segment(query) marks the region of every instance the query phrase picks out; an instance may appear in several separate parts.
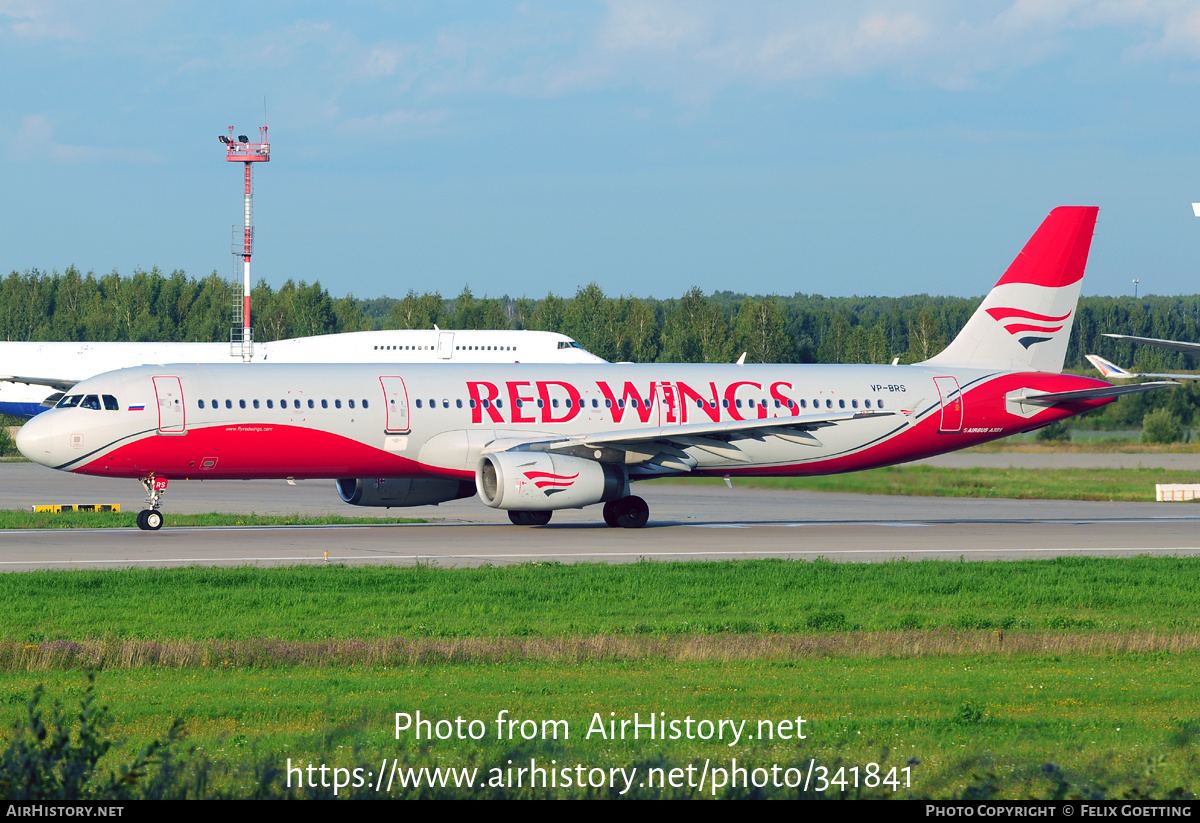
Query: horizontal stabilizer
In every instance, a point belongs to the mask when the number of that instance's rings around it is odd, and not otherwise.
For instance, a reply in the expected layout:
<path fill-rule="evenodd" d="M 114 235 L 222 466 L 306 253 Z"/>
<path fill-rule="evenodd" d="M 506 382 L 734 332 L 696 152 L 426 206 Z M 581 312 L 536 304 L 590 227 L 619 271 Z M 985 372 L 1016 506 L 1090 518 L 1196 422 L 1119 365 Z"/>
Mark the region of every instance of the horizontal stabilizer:
<path fill-rule="evenodd" d="M 1028 393 L 1019 398 L 1022 403 L 1041 405 L 1053 405 L 1058 403 L 1085 400 L 1102 399 L 1181 385 L 1177 382 L 1171 381 L 1162 381 L 1158 382 L 1119 385 L 1050 393 L 1042 393 L 1038 392 Z"/>

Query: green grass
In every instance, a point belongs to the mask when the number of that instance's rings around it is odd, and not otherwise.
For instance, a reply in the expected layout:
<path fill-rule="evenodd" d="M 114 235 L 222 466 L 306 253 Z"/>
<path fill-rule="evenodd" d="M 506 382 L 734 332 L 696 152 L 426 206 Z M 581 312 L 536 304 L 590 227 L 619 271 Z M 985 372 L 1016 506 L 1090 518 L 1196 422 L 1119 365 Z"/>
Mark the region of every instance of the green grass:
<path fill-rule="evenodd" d="M 0 574 L 5 619 L 0 625 L 0 723 L 10 729 L 39 682 L 67 706 L 79 702 L 87 671 L 98 671 L 100 702 L 112 708 L 115 764 L 184 718 L 193 762 L 209 761 L 213 788 L 244 796 L 287 761 L 376 768 L 385 756 L 413 765 L 501 767 L 535 758 L 591 767 L 629 766 L 748 765 L 904 766 L 914 757 L 912 796 L 950 796 L 987 790 L 1000 797 L 1048 796 L 1054 792 L 1167 795 L 1173 789 L 1200 791 L 1200 722 L 1193 698 L 1200 678 L 1200 564 L 1194 559 L 1138 557 L 982 562 L 919 561 L 858 565 L 786 560 L 622 565 L 534 564 L 503 568 L 343 567 L 138 569 Z M 808 723 L 804 741 L 610 740 L 584 734 L 593 719 L 630 718 L 635 711 L 677 718 L 780 721 L 802 715 Z M 567 719 L 573 734 L 569 740 L 416 740 L 395 732 L 395 713 L 420 711 L 425 717 L 493 721 L 503 709 L 514 719 Z"/>
<path fill-rule="evenodd" d="M 731 765 L 807 764 L 809 757 L 829 766 L 904 765 L 912 758 L 913 787 L 899 796 L 951 796 L 991 772 L 1000 796 L 1047 795 L 1054 787 L 1042 764 L 1054 761 L 1080 789 L 1098 782 L 1113 796 L 1133 785 L 1158 796 L 1175 787 L 1196 792 L 1200 773 L 1194 689 L 1200 675 L 1200 654 L 1110 657 L 1052 656 L 846 660 L 841 658 L 723 662 L 664 661 L 427 665 L 391 668 L 351 667 L 335 671 L 299 667 L 259 670 L 153 669 L 103 673 L 98 679 L 100 702 L 112 707 L 119 756 L 167 732 L 175 715 L 187 718 L 188 743 L 216 763 L 226 785 L 251 782 L 248 765 L 262 761 L 375 767 L 387 756 L 425 765 L 506 767 L 507 761 L 611 766 L 654 763 Z M 603 720 L 632 718 L 634 712 L 683 718 L 748 720 L 741 741 L 610 739 L 587 732 L 597 714 Z M 19 716 L 37 681 L 47 683 L 49 694 L 73 703 L 87 685 L 82 673 L 0 673 L 0 722 L 8 725 Z M 485 739 L 417 741 L 413 732 L 395 733 L 395 712 L 417 713 L 428 719 L 482 720 L 487 730 Z M 496 739 L 495 719 L 502 709 L 514 720 L 567 720 L 570 737 L 549 741 Z M 775 722 L 803 717 L 806 740 L 758 740 L 759 720 Z"/>
<path fill-rule="evenodd" d="M 1029 499 L 1053 499 L 1151 502 L 1155 500 L 1155 484 L 1200 484 L 1200 473 L 1160 469 L 992 469 L 985 468 L 953 469 L 926 466 L 898 466 L 846 474 L 800 478 L 735 478 L 732 482 L 741 487 L 804 490 L 809 491 L 922 496 Z M 699 482 L 714 484 L 724 482 L 719 480 L 704 480 Z"/>
<path fill-rule="evenodd" d="M 314 516 L 299 514 L 277 515 L 237 514 L 211 512 L 196 514 L 167 514 L 167 521 L 170 527 L 317 525 L 370 525 L 427 523 L 426 519 L 394 517 L 372 517 Z M 85 512 L 35 513 L 24 510 L 0 510 L 0 529 L 132 528 L 136 528 L 137 512 Z"/>
<path fill-rule="evenodd" d="M 1188 633 L 1200 631 L 1200 561 L 1191 558 L 1143 557 L 1124 559 L 1079 557 L 1011 562 L 902 561 L 864 565 L 786 560 L 624 564 L 539 564 L 483 568 L 379 567 L 200 568 L 44 571 L 0 575 L 0 601 L 5 603 L 0 640 L 33 641 L 97 637 L 235 639 L 265 637 L 289 640 L 443 637 L 760 634 L 952 629 L 967 630 Z"/>

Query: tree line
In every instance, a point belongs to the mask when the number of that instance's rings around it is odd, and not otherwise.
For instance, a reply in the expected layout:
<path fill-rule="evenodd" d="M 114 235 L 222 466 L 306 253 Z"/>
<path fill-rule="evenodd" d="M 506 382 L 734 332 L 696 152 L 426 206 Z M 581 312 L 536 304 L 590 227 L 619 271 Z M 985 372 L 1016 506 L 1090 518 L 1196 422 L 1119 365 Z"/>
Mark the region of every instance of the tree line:
<path fill-rule="evenodd" d="M 260 280 L 252 293 L 254 336 L 259 341 L 362 330 L 442 328 L 547 330 L 565 333 L 607 360 L 641 362 L 729 362 L 746 352 L 748 362 L 859 363 L 917 362 L 938 353 L 965 324 L 982 299 L 917 295 L 901 297 L 827 297 L 817 294 L 753 296 L 727 291 L 707 295 L 694 287 L 678 298 L 660 299 L 607 295 L 593 282 L 571 296 L 519 297 L 476 297 L 468 286 L 455 297 L 409 291 L 403 298 L 334 298 L 320 282 L 288 281 L 277 289 Z M 0 333 L 5 340 L 84 341 L 220 341 L 228 339 L 232 305 L 240 299 L 240 286 L 215 275 L 196 280 L 183 272 L 135 271 L 131 276 L 83 274 L 73 267 L 63 272 L 12 272 L 0 282 Z M 1067 354 L 1067 368 L 1088 369 L 1084 354 L 1094 353 L 1142 371 L 1189 369 L 1190 356 L 1103 338 L 1103 332 L 1200 341 L 1200 295 L 1179 297 L 1082 297 Z"/>
<path fill-rule="evenodd" d="M 916 295 L 901 297 L 828 297 L 817 294 L 752 296 L 727 290 L 707 295 L 694 287 L 678 298 L 660 299 L 606 295 L 596 282 L 580 288 L 573 296 L 517 297 L 476 297 L 468 286 L 455 297 L 411 290 L 401 298 L 334 298 L 320 282 L 288 281 L 277 289 L 260 280 L 252 294 L 252 317 L 256 341 L 376 329 L 529 329 L 562 332 L 606 360 L 640 362 L 733 362 L 744 352 L 749 363 L 913 363 L 929 358 L 942 349 L 965 324 L 982 299 Z M 73 267 L 64 272 L 14 271 L 0 281 L 0 333 L 6 341 L 223 341 L 229 338 L 232 305 L 240 299 L 240 286 L 213 274 L 198 280 L 182 272 L 136 271 L 131 275 L 82 273 Z M 1178 371 L 1194 368 L 1192 356 L 1104 338 L 1105 332 L 1200 342 L 1200 295 L 1177 297 L 1081 297 L 1070 340 L 1066 368 L 1093 374 L 1083 355 L 1094 353 L 1139 371 Z M 1185 427 L 1200 421 L 1200 385 L 1179 390 L 1130 396 L 1088 417 L 1089 424 L 1101 428 L 1136 428 L 1150 411 L 1166 407 Z"/>

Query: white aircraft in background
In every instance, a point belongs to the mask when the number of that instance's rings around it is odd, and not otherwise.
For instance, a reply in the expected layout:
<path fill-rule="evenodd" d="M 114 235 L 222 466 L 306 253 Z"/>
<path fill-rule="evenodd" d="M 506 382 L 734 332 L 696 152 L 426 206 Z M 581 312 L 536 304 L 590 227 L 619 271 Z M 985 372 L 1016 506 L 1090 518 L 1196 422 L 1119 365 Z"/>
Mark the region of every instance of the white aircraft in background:
<path fill-rule="evenodd" d="M 1182 380 L 1200 380 L 1200 374 L 1182 373 L 1140 373 L 1128 371 L 1107 360 L 1096 355 L 1086 355 L 1086 357 L 1106 379 L 1163 378 Z M 1105 333 L 1104 336 L 1186 353 L 1200 354 L 1200 343 L 1185 342 L 1118 334 Z"/>
<path fill-rule="evenodd" d="M 514 524 L 545 525 L 556 509 L 602 504 L 605 523 L 634 529 L 648 522 L 646 501 L 630 493 L 632 482 L 662 476 L 800 476 L 846 472 L 906 462 L 1034 429 L 1112 402 L 1115 396 L 1178 383 L 1122 385 L 1061 373 L 1098 209 L 1063 206 L 1050 214 L 949 347 L 917 365 L 586 364 L 582 365 L 386 364 L 320 365 L 183 365 L 134 368 L 100 375 L 75 385 L 54 409 L 29 421 L 18 434 L 17 446 L 27 458 L 62 471 L 142 480 L 149 505 L 137 518 L 141 529 L 161 528 L 160 497 L 170 479 L 335 478 L 339 495 L 349 504 L 387 507 L 435 504 L 476 494 L 486 505 L 507 510 Z"/>
<path fill-rule="evenodd" d="M 606 363 L 563 334 L 535 331 L 443 330 L 436 328 L 427 330 L 368 331 L 287 339 L 256 344 L 253 363 L 419 363 L 469 362 L 484 363 L 542 362 L 551 363 Z M 74 384 L 105 371 L 154 363 L 231 363 L 229 343 L 43 342 L 0 342 L 0 413 L 28 419 L 54 405 Z"/>
<path fill-rule="evenodd" d="M 1200 380 L 1200 374 L 1178 373 L 1149 373 L 1131 372 L 1097 355 L 1085 355 L 1086 359 L 1107 379 L 1161 378 L 1165 378 L 1177 380 Z M 1115 337 L 1123 337 L 1119 335 L 1105 335 Z"/>

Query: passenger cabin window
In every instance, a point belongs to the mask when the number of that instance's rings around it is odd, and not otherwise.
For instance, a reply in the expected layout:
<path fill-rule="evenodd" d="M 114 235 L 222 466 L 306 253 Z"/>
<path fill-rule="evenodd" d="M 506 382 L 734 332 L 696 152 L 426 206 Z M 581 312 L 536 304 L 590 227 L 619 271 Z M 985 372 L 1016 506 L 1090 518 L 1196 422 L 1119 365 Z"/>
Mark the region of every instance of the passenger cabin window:
<path fill-rule="evenodd" d="M 266 405 L 268 409 L 273 409 L 274 405 L 273 400 L 271 399 L 267 399 L 266 401 Z"/>
<path fill-rule="evenodd" d="M 198 408 L 203 409 L 205 408 L 205 400 L 201 399 L 197 401 L 198 403 Z"/>
<path fill-rule="evenodd" d="M 232 402 L 229 398 L 225 400 L 225 405 L 226 409 L 231 409 L 232 407 Z"/>

